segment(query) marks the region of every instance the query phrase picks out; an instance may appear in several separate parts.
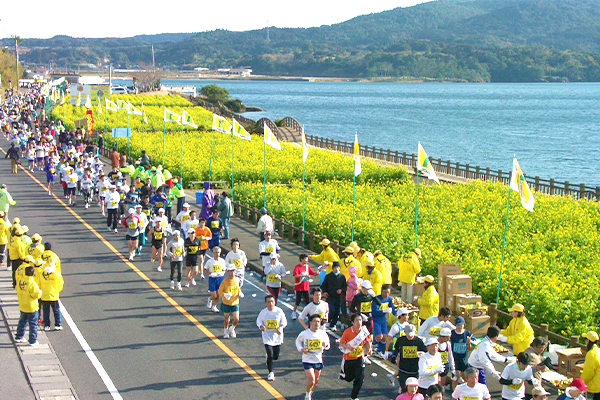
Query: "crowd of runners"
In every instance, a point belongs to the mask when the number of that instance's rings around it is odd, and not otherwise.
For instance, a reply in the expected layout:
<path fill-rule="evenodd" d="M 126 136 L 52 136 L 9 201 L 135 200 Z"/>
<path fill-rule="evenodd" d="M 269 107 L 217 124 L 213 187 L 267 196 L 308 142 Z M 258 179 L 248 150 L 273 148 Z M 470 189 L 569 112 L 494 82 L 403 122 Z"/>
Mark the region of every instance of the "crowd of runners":
<path fill-rule="evenodd" d="M 483 339 L 478 340 L 467 330 L 463 316 L 452 317 L 450 308 L 440 307 L 432 276 L 425 276 L 425 294 L 413 297 L 412 286 L 420 269 L 421 250 L 415 249 L 405 256 L 398 275 L 404 306 L 412 302 L 420 308 L 418 318 L 409 307 L 396 307 L 391 295 L 392 269 L 390 261 L 379 251 L 371 253 L 352 242 L 344 250 L 341 260 L 326 239 L 320 243 L 324 251 L 316 255 L 301 254 L 293 271 L 295 300 L 290 318 L 299 322 L 304 329 L 294 340 L 306 375 L 305 399 L 312 399 L 323 369 L 323 353 L 335 343 L 342 354 L 339 379 L 352 383 L 350 398 L 357 399 L 365 379 L 365 367 L 375 358 L 391 362 L 397 372 L 389 375 L 390 386 L 399 385 L 398 400 L 444 399 L 450 396 L 458 400 L 491 399 L 488 381 L 495 379 L 502 387 L 502 398 L 545 400 L 549 394 L 541 385 L 541 372 L 553 366 L 544 355 L 548 341 L 543 337 L 534 337 L 522 305 L 516 304 L 509 310 L 514 317 L 505 331 L 491 325 Z M 152 159 L 145 153 L 131 165 L 112 160 L 105 165 L 92 143 L 84 143 L 81 131 L 69 132 L 60 122 L 46 119 L 42 113 L 44 101 L 37 86 L 25 93 L 13 96 L 0 106 L 0 126 L 10 146 L 5 157 L 11 160 L 13 173 L 18 173 L 19 165 L 46 180 L 48 195 L 56 196 L 70 206 L 97 207 L 97 212 L 106 217 L 107 231 L 117 234 L 121 228 L 126 237 L 129 261 L 152 263 L 160 273 L 166 260 L 170 270 L 170 289 L 180 292 L 205 280 L 209 294 L 205 304 L 210 311 L 224 314 L 223 339 L 235 339 L 248 260 L 239 240 L 230 236 L 229 221 L 233 214 L 232 203 L 227 192 L 215 193 L 206 181 L 199 213 L 191 209 L 180 182 L 161 166 L 153 166 Z M 29 343 L 35 346 L 39 322 L 46 331 L 51 329 L 50 308 L 54 311 L 56 331 L 62 329 L 58 299 L 63 283 L 59 258 L 37 233 L 29 237 L 19 218 L 9 219 L 9 206 L 15 202 L 0 191 L 0 265 L 7 265 L 13 275 L 13 285 L 18 293 L 22 312 L 15 341 L 24 341 L 25 326 L 29 324 Z M 255 320 L 265 348 L 268 380 L 275 380 L 273 362 L 278 360 L 288 319 L 278 302 L 287 272 L 279 257 L 281 247 L 274 237 L 273 222 L 264 207 L 256 229 L 267 294 L 264 298 L 265 306 Z M 584 368 L 583 379 L 574 379 L 567 391 L 567 399 L 579 399 L 588 388 L 596 400 L 600 392 L 600 365 L 592 373 Z M 506 357 L 496 352 L 493 344 L 499 340 L 513 345 L 514 356 Z M 587 335 L 589 354 L 597 354 L 598 334 L 590 331 Z M 226 239 L 232 249 L 224 255 L 221 244 Z M 316 271 L 308 264 L 311 259 L 322 264 Z M 493 363 L 507 364 L 501 373 Z M 38 300 L 45 315 L 40 320 Z M 320 284 L 311 285 L 313 276 Z M 341 339 L 334 333 L 342 330 Z"/>

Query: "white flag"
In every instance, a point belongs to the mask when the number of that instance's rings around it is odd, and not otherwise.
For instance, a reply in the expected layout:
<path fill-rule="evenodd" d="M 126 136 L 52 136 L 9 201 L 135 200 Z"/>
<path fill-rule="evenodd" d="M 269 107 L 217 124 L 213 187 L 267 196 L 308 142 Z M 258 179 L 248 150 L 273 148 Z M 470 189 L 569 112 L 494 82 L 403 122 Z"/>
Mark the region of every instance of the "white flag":
<path fill-rule="evenodd" d="M 524 175 L 516 158 L 516 156 L 513 160 L 513 168 L 511 176 L 510 188 L 520 194 L 521 202 L 522 206 L 529 211 L 533 211 L 535 200 L 533 195 L 529 187 Z"/>
<path fill-rule="evenodd" d="M 360 148 L 358 140 L 357 134 L 355 134 L 354 153 L 353 157 L 355 162 L 355 166 L 354 175 L 357 176 L 362 172 L 360 154 Z"/>

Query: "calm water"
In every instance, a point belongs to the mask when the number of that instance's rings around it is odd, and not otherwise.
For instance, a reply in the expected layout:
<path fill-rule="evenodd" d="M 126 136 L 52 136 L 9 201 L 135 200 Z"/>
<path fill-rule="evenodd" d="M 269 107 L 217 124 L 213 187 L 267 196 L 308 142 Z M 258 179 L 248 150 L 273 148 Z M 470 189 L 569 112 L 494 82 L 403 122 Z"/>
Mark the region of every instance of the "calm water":
<path fill-rule="evenodd" d="M 352 141 L 357 131 L 360 143 L 416 153 L 417 141 L 421 142 L 428 154 L 433 157 L 508 171 L 512 168 L 512 157 L 515 153 L 525 174 L 575 183 L 583 182 L 591 186 L 600 185 L 600 83 L 540 84 L 475 84 L 318 82 L 222 81 L 165 81 L 166 85 L 194 85 L 198 87 L 212 83 L 228 88 L 232 97 L 241 99 L 245 104 L 259 106 L 267 111 L 259 113 L 247 113 L 247 117 L 257 120 L 265 115 L 274 120 L 292 116 L 305 126 L 306 133 L 331 138 Z"/>

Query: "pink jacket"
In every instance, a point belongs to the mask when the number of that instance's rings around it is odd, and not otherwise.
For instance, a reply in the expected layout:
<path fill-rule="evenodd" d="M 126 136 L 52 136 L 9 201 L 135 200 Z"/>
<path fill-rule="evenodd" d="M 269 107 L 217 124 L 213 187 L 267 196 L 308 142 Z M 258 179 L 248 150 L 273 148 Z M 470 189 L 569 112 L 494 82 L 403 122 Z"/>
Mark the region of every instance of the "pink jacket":
<path fill-rule="evenodd" d="M 353 266 L 348 269 L 349 275 L 350 273 L 350 278 L 347 279 L 346 300 L 347 301 L 351 302 L 355 295 L 360 292 L 360 287 L 362 283 L 362 279 L 358 278 L 357 275 L 358 270 L 356 266 Z"/>

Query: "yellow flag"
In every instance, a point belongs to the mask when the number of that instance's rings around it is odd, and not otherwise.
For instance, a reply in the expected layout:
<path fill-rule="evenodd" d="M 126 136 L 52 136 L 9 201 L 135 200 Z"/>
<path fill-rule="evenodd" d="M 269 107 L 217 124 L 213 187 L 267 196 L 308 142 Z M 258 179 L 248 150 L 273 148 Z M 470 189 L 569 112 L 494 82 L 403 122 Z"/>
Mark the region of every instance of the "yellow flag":
<path fill-rule="evenodd" d="M 419 141 L 418 146 L 418 152 L 417 169 L 421 172 L 425 173 L 430 180 L 435 180 L 439 184 L 440 184 L 439 180 L 433 168 L 430 160 Z"/>
<path fill-rule="evenodd" d="M 212 129 L 223 133 L 227 133 L 229 134 L 232 128 L 232 127 L 228 120 L 216 114 L 213 114 L 213 122 Z"/>
<path fill-rule="evenodd" d="M 181 115 L 183 124 L 186 125 L 193 127 L 195 129 L 199 128 L 198 127 L 193 120 L 190 114 L 184 109 L 182 109 L 182 113 Z"/>
<path fill-rule="evenodd" d="M 85 103 L 85 107 L 88 109 L 91 109 L 92 108 L 92 104 L 90 96 L 88 95 Z"/>
<path fill-rule="evenodd" d="M 516 158 L 516 156 L 513 160 L 513 168 L 511 176 L 510 188 L 516 191 L 520 194 L 521 202 L 522 206 L 529 211 L 533 211 L 535 200 L 524 175 Z"/>
<path fill-rule="evenodd" d="M 130 103 L 128 103 L 128 112 L 129 114 L 138 115 L 142 115 L 142 111 L 141 110 L 136 108 L 135 106 Z"/>
<path fill-rule="evenodd" d="M 357 134 L 355 134 L 354 151 L 353 157 L 355 162 L 355 166 L 354 175 L 357 176 L 362 172 L 360 154 L 360 148 L 358 140 Z"/>
<path fill-rule="evenodd" d="M 164 116 L 164 121 L 167 122 L 175 122 L 180 125 L 181 123 L 181 115 L 175 113 L 171 111 L 165 107 Z"/>
<path fill-rule="evenodd" d="M 251 136 L 239 122 L 233 118 L 232 117 L 233 125 L 233 132 L 234 136 L 247 140 L 251 140 Z"/>
<path fill-rule="evenodd" d="M 274 149 L 281 150 L 281 146 L 279 142 L 276 137 L 266 123 L 264 123 L 264 142 L 268 145 L 274 148 Z"/>
<path fill-rule="evenodd" d="M 121 99 L 117 98 L 117 108 L 120 109 L 124 109 L 128 111 L 129 111 L 129 103 Z"/>
<path fill-rule="evenodd" d="M 117 104 L 105 97 L 105 108 L 112 111 L 117 112 Z"/>

